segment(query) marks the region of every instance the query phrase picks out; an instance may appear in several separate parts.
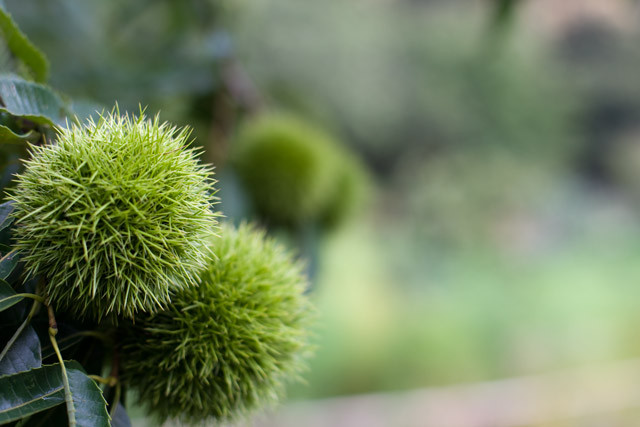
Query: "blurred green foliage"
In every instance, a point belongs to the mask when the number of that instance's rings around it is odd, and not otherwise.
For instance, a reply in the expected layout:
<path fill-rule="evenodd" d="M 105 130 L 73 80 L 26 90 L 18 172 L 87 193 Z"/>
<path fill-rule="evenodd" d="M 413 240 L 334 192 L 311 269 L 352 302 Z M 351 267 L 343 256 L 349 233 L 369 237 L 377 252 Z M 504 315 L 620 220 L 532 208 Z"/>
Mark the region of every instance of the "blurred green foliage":
<path fill-rule="evenodd" d="M 474 150 L 489 148 L 514 152 L 520 155 L 565 159 L 572 150 L 570 120 L 577 102 L 563 83 L 563 73 L 530 38 L 514 35 L 497 49 L 491 47 L 486 24 L 479 13 L 459 13 L 460 6 L 428 6 L 404 3 L 366 5 L 355 2 L 330 1 L 311 5 L 288 0 L 271 0 L 251 5 L 238 19 L 236 43 L 238 52 L 252 76 L 271 94 L 274 103 L 303 110 L 346 132 L 350 142 L 364 152 L 377 171 L 387 174 L 402 168 L 403 158 L 460 148 Z M 464 5 L 472 12 L 475 7 Z"/>

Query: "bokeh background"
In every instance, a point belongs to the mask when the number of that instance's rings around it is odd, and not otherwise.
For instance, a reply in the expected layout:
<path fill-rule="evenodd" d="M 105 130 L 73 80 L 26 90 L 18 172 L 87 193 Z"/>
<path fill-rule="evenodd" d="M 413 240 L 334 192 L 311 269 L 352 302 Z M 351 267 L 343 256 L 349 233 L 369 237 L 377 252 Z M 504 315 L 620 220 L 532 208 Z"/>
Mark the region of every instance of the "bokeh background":
<path fill-rule="evenodd" d="M 193 127 L 195 142 L 217 169 L 222 210 L 230 220 L 257 220 L 306 260 L 312 284 L 309 291 L 319 310 L 313 343 L 318 347 L 302 383 L 292 385 L 285 405 L 244 424 L 260 426 L 632 426 L 640 424 L 640 52 L 640 3 L 630 0 L 139 0 L 4 0 L 18 25 L 51 60 L 51 85 L 72 99 L 80 117 L 119 103 L 121 110 L 159 112 L 162 119 Z M 283 115 L 331 140 L 335 152 L 358 177 L 355 184 L 335 183 L 350 209 L 329 226 L 318 212 L 278 219 L 260 207 L 255 193 L 290 190 L 286 187 L 250 189 L 236 157 L 244 129 L 264 117 Z M 141 412 L 133 425 L 146 425 Z"/>

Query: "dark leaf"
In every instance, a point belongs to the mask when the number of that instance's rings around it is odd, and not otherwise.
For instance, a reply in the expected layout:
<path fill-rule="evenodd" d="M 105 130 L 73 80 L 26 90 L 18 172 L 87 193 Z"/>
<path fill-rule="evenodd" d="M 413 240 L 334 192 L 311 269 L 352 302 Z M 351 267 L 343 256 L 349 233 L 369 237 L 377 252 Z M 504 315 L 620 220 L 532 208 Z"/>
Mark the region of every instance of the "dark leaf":
<path fill-rule="evenodd" d="M 2 230 L 9 226 L 14 221 L 14 217 L 9 215 L 14 211 L 14 201 L 9 201 L 4 203 L 0 204 L 0 230 Z"/>
<path fill-rule="evenodd" d="M 19 256 L 17 255 L 17 251 L 14 250 L 6 254 L 4 257 L 0 258 L 0 279 L 7 279 L 17 264 L 19 260 Z"/>
<path fill-rule="evenodd" d="M 15 292 L 11 286 L 4 280 L 0 279 L 0 311 L 6 310 L 10 307 L 19 302 L 24 298 Z"/>
<path fill-rule="evenodd" d="M 53 407 L 65 403 L 65 394 L 60 364 L 53 364 L 12 375 L 0 377 L 0 388 L 3 392 L 0 396 L 0 424 L 14 421 Z M 87 376 L 81 366 L 75 361 L 65 362 L 77 427 L 109 427 L 109 416 L 106 409 L 106 403 L 97 384 Z"/>
<path fill-rule="evenodd" d="M 74 361 L 64 362 L 67 368 L 69 383 L 71 391 L 76 421 L 78 427 L 109 427 L 110 418 L 107 409 L 107 404 L 104 398 L 101 390 L 96 383 L 86 375 L 80 364 Z"/>
<path fill-rule="evenodd" d="M 126 410 L 120 402 L 118 402 L 114 413 L 111 422 L 111 427 L 131 427 L 131 422 Z"/>
<path fill-rule="evenodd" d="M 32 326 L 29 325 L 25 328 L 4 357 L 0 362 L 0 376 L 4 375 L 8 375 L 41 367 L 41 356 L 40 341 Z"/>
<path fill-rule="evenodd" d="M 64 388 L 59 364 L 44 366 L 20 373 L 0 377 L 0 412 L 0 424 L 17 420 L 30 415 L 64 403 Z"/>

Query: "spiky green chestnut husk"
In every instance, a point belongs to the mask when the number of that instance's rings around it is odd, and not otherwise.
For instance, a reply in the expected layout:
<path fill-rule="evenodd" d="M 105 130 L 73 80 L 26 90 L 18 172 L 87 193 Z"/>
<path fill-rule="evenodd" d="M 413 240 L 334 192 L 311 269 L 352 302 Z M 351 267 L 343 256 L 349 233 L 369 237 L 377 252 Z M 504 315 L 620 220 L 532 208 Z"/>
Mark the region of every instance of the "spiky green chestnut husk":
<path fill-rule="evenodd" d="M 122 116 L 115 110 L 96 121 L 90 120 L 84 125 L 61 129 L 56 143 L 31 147 L 31 159 L 26 161 L 24 173 L 17 177 L 17 186 L 11 197 L 15 204 L 15 239 L 29 276 L 42 275 L 46 283 L 45 291 L 53 305 L 77 315 L 98 320 L 106 316 L 132 317 L 136 312 L 152 312 L 166 305 L 171 291 L 196 285 L 198 271 L 205 266 L 211 254 L 206 243 L 217 223 L 212 207 L 213 182 L 211 169 L 199 164 L 196 150 L 187 148 L 189 131 L 140 116 Z"/>
<path fill-rule="evenodd" d="M 335 184 L 337 164 L 334 160 L 334 141 L 318 129 L 290 116 L 275 114 L 268 114 L 247 123 L 232 146 L 231 160 L 258 213 L 273 223 L 294 224 L 317 220 L 332 195 L 332 190 Z"/>
<path fill-rule="evenodd" d="M 121 346 L 120 354 L 123 382 L 137 391 L 140 403 L 162 420 L 177 417 L 189 422 L 198 422 L 211 419 L 228 421 L 274 401 L 282 393 L 285 380 L 299 372 L 308 351 L 306 330 L 310 316 L 310 304 L 304 293 L 306 281 L 301 268 L 281 246 L 251 226 L 243 225 L 236 229 L 229 225 L 223 225 L 220 236 L 212 243 L 217 256 L 202 275 L 200 286 L 178 291 L 167 309 L 153 315 L 138 316 L 133 324 L 121 328 Z"/>

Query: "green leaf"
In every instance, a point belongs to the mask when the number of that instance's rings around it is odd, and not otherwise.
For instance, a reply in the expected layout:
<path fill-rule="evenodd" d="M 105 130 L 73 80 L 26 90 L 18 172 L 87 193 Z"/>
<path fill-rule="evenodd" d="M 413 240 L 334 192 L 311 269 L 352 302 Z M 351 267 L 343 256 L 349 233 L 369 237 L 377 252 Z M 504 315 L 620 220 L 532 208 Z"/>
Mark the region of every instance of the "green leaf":
<path fill-rule="evenodd" d="M 2 393 L 0 397 L 0 424 L 10 422 L 53 407 L 64 402 L 64 388 L 59 364 L 49 365 L 12 375 L 0 377 L 0 389 Z"/>
<path fill-rule="evenodd" d="M 6 280 L 14 269 L 17 264 L 19 260 L 19 257 L 16 250 L 12 250 L 4 256 L 5 257 L 0 258 L 0 279 Z"/>
<path fill-rule="evenodd" d="M 15 218 L 9 215 L 14 211 L 14 201 L 9 201 L 4 203 L 0 204 L 0 230 L 2 230 L 9 226 L 13 222 Z"/>
<path fill-rule="evenodd" d="M 0 279 L 0 312 L 7 309 L 20 301 L 25 297 L 17 294 L 9 284 L 5 280 Z"/>
<path fill-rule="evenodd" d="M 26 133 L 22 134 L 18 134 L 16 133 L 6 126 L 0 125 L 0 144 L 12 144 L 28 142 L 34 142 L 38 140 L 41 135 L 37 131 L 31 130 Z"/>
<path fill-rule="evenodd" d="M 68 108 L 60 96 L 48 87 L 37 83 L 29 82 L 14 75 L 0 75 L 0 99 L 3 105 L 0 111 L 5 111 L 13 115 L 25 118 L 37 124 L 54 126 L 64 124 L 64 118 L 68 112 Z"/>
<path fill-rule="evenodd" d="M 19 29 L 11 17 L 4 8 L 0 5 L 0 30 L 7 48 L 15 59 L 16 58 L 23 63 L 28 73 L 36 81 L 41 82 L 45 82 L 48 76 L 49 66 L 48 62 L 44 54 L 32 44 L 24 34 Z"/>
<path fill-rule="evenodd" d="M 0 424 L 17 420 L 64 403 L 64 389 L 60 363 L 49 365 L 12 375 L 0 377 L 0 388 L 3 392 L 0 396 Z M 65 361 L 74 406 L 76 422 L 78 427 L 109 427 L 109 417 L 106 407 L 106 403 L 97 384 L 86 375 L 80 364 L 74 361 Z"/>
<path fill-rule="evenodd" d="M 4 357 L 0 362 L 0 376 L 13 374 L 35 368 L 39 368 L 42 362 L 41 357 L 41 352 L 40 341 L 33 327 L 29 325 L 25 328 Z"/>
<path fill-rule="evenodd" d="M 78 427 L 110 427 L 110 418 L 107 409 L 107 403 L 104 398 L 101 390 L 96 383 L 86 375 L 80 364 L 74 361 L 69 361 L 65 363 L 75 411 L 75 416 Z"/>

